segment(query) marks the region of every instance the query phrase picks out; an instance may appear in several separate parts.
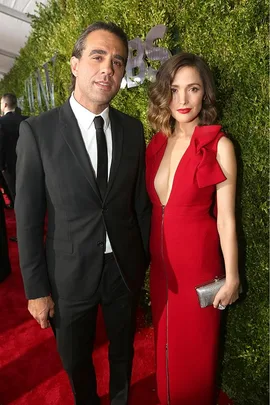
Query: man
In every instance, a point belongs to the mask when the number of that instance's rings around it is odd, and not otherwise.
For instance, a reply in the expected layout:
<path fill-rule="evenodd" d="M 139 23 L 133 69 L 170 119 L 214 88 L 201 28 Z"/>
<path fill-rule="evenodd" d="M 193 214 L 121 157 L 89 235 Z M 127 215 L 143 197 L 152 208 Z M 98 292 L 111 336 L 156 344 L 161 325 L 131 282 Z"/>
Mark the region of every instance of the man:
<path fill-rule="evenodd" d="M 30 312 L 43 329 L 49 326 L 50 320 L 55 331 L 59 353 L 70 380 L 76 405 L 96 405 L 100 403 L 96 390 L 96 380 L 92 357 L 98 304 L 101 304 L 109 340 L 110 384 L 111 405 L 127 405 L 133 354 L 133 341 L 135 325 L 135 312 L 138 295 L 148 263 L 148 246 L 150 215 L 150 206 L 145 187 L 144 170 L 145 143 L 141 122 L 114 109 L 108 105 L 118 91 L 124 74 L 128 53 L 128 42 L 125 34 L 116 24 L 99 22 L 88 27 L 76 42 L 71 60 L 74 90 L 70 98 L 63 106 L 26 121 L 21 125 L 20 136 L 17 149 L 17 195 L 15 205 L 21 268 Z M 48 214 L 48 227 L 45 252 L 43 245 L 43 226 L 46 209 Z"/>
<path fill-rule="evenodd" d="M 2 96 L 1 101 L 1 111 L 3 115 L 0 119 L 0 170 L 3 176 L 5 181 L 8 188 L 7 193 L 13 205 L 15 198 L 15 184 L 16 176 L 15 178 L 16 168 L 16 147 L 19 135 L 19 127 L 21 122 L 28 117 L 17 114 L 15 111 L 17 107 L 17 99 L 15 95 L 11 93 L 7 93 Z"/>
<path fill-rule="evenodd" d="M 8 245 L 7 238 L 6 225 L 4 209 L 4 201 L 1 195 L 0 198 L 0 264 L 0 283 L 4 281 L 8 276 L 11 272 L 11 267 L 9 257 Z"/>

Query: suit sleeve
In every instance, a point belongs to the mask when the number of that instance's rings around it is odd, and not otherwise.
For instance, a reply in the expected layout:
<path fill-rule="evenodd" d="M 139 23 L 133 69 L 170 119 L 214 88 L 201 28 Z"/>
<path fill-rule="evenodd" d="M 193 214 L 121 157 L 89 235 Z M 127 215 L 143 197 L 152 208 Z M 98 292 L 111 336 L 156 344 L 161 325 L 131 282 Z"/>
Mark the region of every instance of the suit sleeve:
<path fill-rule="evenodd" d="M 20 129 L 20 134 L 17 146 L 16 187 L 15 212 L 16 213 L 17 235 L 19 251 L 20 265 L 23 278 L 26 296 L 29 300 L 50 295 L 50 287 L 47 270 L 44 247 L 44 221 L 46 209 L 46 201 L 44 173 L 38 144 L 31 127 L 28 122 L 22 122 Z"/>
<path fill-rule="evenodd" d="M 143 128 L 141 123 L 141 132 L 139 165 L 137 181 L 136 187 L 135 204 L 135 208 L 140 229 L 148 264 L 150 261 L 149 246 L 150 226 L 152 206 L 146 190 L 145 171 L 145 151 L 146 147 Z"/>
<path fill-rule="evenodd" d="M 0 125 L 0 171 L 3 171 L 5 168 L 5 144 L 4 146 L 5 139 L 5 135 L 1 127 L 1 123 Z"/>

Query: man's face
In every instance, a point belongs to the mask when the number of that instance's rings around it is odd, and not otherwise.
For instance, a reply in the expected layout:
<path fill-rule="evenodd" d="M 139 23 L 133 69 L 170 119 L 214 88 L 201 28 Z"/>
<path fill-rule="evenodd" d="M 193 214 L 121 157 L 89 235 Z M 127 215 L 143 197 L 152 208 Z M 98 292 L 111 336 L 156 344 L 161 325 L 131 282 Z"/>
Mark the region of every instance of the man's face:
<path fill-rule="evenodd" d="M 73 57 L 71 59 L 71 69 L 73 74 L 76 78 L 76 82 L 74 94 L 76 100 L 82 105 L 94 113 L 99 114 L 105 109 L 119 90 L 121 82 L 125 72 L 125 64 L 127 56 L 125 47 L 121 39 L 114 34 L 104 30 L 96 30 L 88 35 L 85 42 L 85 48 L 80 59 Z"/>

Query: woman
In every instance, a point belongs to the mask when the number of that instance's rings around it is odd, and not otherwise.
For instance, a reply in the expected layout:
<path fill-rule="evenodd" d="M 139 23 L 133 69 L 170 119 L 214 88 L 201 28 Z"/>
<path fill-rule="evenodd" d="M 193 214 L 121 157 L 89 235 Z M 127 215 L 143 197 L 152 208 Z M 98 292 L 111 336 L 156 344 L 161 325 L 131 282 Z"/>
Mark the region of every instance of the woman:
<path fill-rule="evenodd" d="M 148 191 L 153 204 L 152 223 L 150 244 L 151 256 L 151 267 L 150 282 L 153 322 L 155 330 L 157 376 L 158 393 L 161 405 L 216 405 L 216 394 L 215 379 L 217 360 L 220 319 L 221 309 L 237 300 L 239 284 L 235 214 L 236 161 L 233 146 L 229 139 L 224 136 L 219 125 L 212 125 L 216 118 L 214 86 L 210 70 L 201 58 L 192 54 L 183 53 L 174 56 L 163 64 L 157 74 L 156 82 L 151 85 L 149 93 L 150 99 L 148 116 L 152 127 L 159 132 L 153 137 L 147 149 L 146 158 L 146 175 Z M 195 287 L 208 282 L 224 273 L 223 257 L 225 266 L 226 282 L 216 295 L 213 305 L 205 308 L 200 307 Z"/>

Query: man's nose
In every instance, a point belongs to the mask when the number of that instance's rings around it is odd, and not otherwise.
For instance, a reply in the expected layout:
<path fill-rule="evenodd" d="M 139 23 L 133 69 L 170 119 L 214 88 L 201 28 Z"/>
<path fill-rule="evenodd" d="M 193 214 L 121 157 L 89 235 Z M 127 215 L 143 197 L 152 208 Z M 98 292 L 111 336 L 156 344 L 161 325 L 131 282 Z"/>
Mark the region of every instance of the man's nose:
<path fill-rule="evenodd" d="M 109 76 L 113 76 L 114 72 L 113 65 L 112 61 L 111 61 L 108 60 L 104 61 L 101 67 L 101 73 L 102 73 Z"/>

